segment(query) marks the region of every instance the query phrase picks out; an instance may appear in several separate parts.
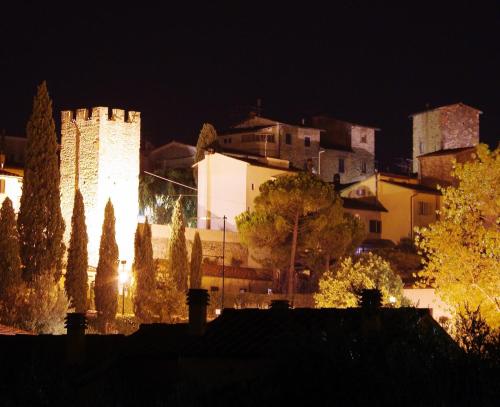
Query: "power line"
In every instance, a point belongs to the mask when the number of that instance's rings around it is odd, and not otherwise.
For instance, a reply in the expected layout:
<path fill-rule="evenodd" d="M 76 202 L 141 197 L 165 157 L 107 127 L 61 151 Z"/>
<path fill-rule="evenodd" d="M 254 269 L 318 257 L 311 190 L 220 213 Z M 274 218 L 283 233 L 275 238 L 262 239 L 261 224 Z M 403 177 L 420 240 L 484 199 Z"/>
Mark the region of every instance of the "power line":
<path fill-rule="evenodd" d="M 151 173 L 147 171 L 142 171 L 145 173 L 151 176 L 153 176 L 166 181 L 176 184 L 181 186 L 192 190 L 197 191 L 197 189 L 193 187 L 178 182 L 164 177 L 162 177 L 153 173 Z"/>

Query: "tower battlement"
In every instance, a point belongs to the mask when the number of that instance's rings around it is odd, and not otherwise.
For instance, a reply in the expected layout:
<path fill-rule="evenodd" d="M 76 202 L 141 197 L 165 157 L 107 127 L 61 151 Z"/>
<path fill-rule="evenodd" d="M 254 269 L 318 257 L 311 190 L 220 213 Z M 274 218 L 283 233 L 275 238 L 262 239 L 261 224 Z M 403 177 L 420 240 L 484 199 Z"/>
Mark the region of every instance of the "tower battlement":
<path fill-rule="evenodd" d="M 122 109 L 103 107 L 93 107 L 92 109 L 82 108 L 74 110 L 61 111 L 61 120 L 62 124 L 69 123 L 74 120 L 78 122 L 81 121 L 92 121 L 96 122 L 103 121 L 107 121 L 131 123 L 140 123 L 141 117 L 140 112 L 134 111 L 126 111 Z"/>

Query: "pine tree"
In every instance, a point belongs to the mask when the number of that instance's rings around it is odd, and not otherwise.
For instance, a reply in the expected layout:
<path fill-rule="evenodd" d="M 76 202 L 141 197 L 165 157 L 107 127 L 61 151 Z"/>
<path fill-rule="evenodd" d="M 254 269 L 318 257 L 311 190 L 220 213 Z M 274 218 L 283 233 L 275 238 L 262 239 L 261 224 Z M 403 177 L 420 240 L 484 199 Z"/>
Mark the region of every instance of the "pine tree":
<path fill-rule="evenodd" d="M 7 196 L 3 203 L 0 212 L 0 322 L 9 325 L 15 323 L 18 312 L 19 301 L 23 293 L 24 287 L 21 272 L 21 262 L 19 252 L 19 236 L 17 230 L 15 215 L 11 200 Z"/>
<path fill-rule="evenodd" d="M 108 324 L 114 321 L 116 315 L 118 304 L 118 286 L 117 282 L 118 272 L 118 263 L 119 255 L 118 248 L 115 237 L 115 222 L 114 209 L 110 199 L 105 206 L 105 212 L 100 243 L 99 256 L 95 280 L 95 303 L 98 314 L 99 327 L 102 332 L 106 333 Z"/>
<path fill-rule="evenodd" d="M 67 295 L 72 307 L 74 307 L 76 312 L 84 313 L 87 309 L 87 304 L 88 276 L 87 272 L 88 266 L 88 255 L 87 248 L 88 240 L 85 221 L 85 212 L 82 193 L 77 189 L 75 195 L 71 229 L 71 235 L 69 244 L 67 266 L 65 281 L 65 287 Z"/>
<path fill-rule="evenodd" d="M 199 135 L 196 147 L 195 163 L 203 160 L 205 151 L 209 146 L 213 146 L 217 147 L 218 145 L 217 133 L 215 129 L 212 125 L 208 123 L 204 123 L 200 132 Z"/>
<path fill-rule="evenodd" d="M 60 205 L 60 176 L 58 158 L 58 147 L 54 121 L 52 115 L 52 102 L 49 96 L 46 84 L 44 81 L 39 87 L 33 103 L 33 111 L 27 125 L 27 141 L 25 166 L 18 224 L 21 246 L 21 257 L 24 270 L 24 276 L 27 281 L 32 281 L 34 276 L 49 272 L 57 282 L 61 275 L 64 246 L 62 242 L 64 226 Z"/>
<path fill-rule="evenodd" d="M 176 203 L 172 217 L 171 234 L 168 255 L 169 262 L 168 265 L 168 274 L 172 277 L 178 291 L 185 292 L 188 286 L 188 261 L 185 234 L 185 222 L 181 204 L 181 196 Z"/>
<path fill-rule="evenodd" d="M 151 228 L 146 218 L 146 221 L 142 229 L 138 223 L 135 238 L 135 249 L 134 268 L 136 275 L 136 290 L 134 298 L 134 312 L 136 317 L 143 323 L 149 323 L 153 322 L 155 316 L 156 294 L 156 271 L 153 256 L 153 252 L 151 236 Z"/>
<path fill-rule="evenodd" d="M 200 237 L 198 232 L 196 232 L 194 237 L 192 249 L 191 253 L 190 272 L 190 288 L 201 288 L 202 278 L 202 268 L 201 270 L 202 262 L 202 246 Z"/>

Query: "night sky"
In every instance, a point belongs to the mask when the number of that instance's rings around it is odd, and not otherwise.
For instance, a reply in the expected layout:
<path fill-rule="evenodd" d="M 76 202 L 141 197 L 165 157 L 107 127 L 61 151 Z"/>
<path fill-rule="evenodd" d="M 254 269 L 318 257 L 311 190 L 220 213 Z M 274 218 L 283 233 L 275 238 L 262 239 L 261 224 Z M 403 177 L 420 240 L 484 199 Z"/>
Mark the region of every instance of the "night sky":
<path fill-rule="evenodd" d="M 394 157 L 411 157 L 411 123 L 408 114 L 444 104 L 462 102 L 481 109 L 481 140 L 495 146 L 500 136 L 500 3 L 496 1 L 456 1 L 382 2 L 336 1 L 327 6 L 304 0 L 296 6 L 283 2 L 281 6 L 255 2 L 205 2 L 203 7 L 191 1 L 181 8 L 136 3 L 68 2 L 49 7 L 45 2 L 20 4 L 14 9 L 3 9 L 0 27 L 1 41 L 0 66 L 0 127 L 13 135 L 23 135 L 37 84 L 46 79 L 54 102 L 55 118 L 59 124 L 59 110 L 101 105 L 142 111 L 142 136 L 157 145 L 176 139 L 195 144 L 202 122 L 212 122 L 219 128 L 228 127 L 261 98 L 264 116 L 282 121 L 298 122 L 302 116 L 318 113 L 382 128 L 377 137 L 377 157 L 384 167 Z"/>

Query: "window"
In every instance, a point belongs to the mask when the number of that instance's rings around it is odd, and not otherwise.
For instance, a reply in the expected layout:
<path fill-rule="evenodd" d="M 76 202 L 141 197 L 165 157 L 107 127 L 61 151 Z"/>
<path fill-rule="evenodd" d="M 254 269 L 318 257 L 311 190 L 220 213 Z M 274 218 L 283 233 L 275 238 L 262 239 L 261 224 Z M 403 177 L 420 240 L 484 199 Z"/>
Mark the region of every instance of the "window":
<path fill-rule="evenodd" d="M 286 133 L 285 138 L 285 143 L 291 145 L 292 143 L 292 135 L 290 133 Z"/>
<path fill-rule="evenodd" d="M 231 143 L 232 141 L 232 139 L 230 138 L 228 138 L 228 143 Z"/>
<path fill-rule="evenodd" d="M 0 193 L 5 193 L 5 181 L 4 179 L 0 179 Z"/>
<path fill-rule="evenodd" d="M 270 143 L 275 143 L 275 138 L 274 134 L 244 134 L 246 135 L 242 135 L 242 142 L 264 142 L 266 141 Z M 229 139 L 229 143 L 231 142 Z"/>
<path fill-rule="evenodd" d="M 338 167 L 338 172 L 340 173 L 344 173 L 345 171 L 345 160 L 343 158 L 339 158 Z"/>
<path fill-rule="evenodd" d="M 367 143 L 367 139 L 366 135 L 361 135 L 361 139 L 360 142 L 365 144 Z"/>
<path fill-rule="evenodd" d="M 241 293 L 246 293 L 248 290 L 245 288 L 240 288 L 239 291 Z"/>
<path fill-rule="evenodd" d="M 367 170 L 367 165 L 365 161 L 362 161 L 361 166 L 361 173 L 366 174 Z"/>
<path fill-rule="evenodd" d="M 424 152 L 424 144 L 423 142 L 419 142 L 419 150 L 420 154 L 423 154 Z"/>
<path fill-rule="evenodd" d="M 210 289 L 211 292 L 217 292 L 219 291 L 219 287 L 215 286 L 211 286 Z"/>
<path fill-rule="evenodd" d="M 252 183 L 251 185 L 251 189 L 253 192 L 254 188 L 254 183 Z"/>
<path fill-rule="evenodd" d="M 304 143 L 305 147 L 310 147 L 310 137 L 307 137 L 307 135 L 304 139 Z"/>
<path fill-rule="evenodd" d="M 365 196 L 365 189 L 363 188 L 358 188 L 356 191 L 356 195 L 361 197 L 364 196 Z"/>
<path fill-rule="evenodd" d="M 427 216 L 431 214 L 430 204 L 427 202 L 419 201 L 418 204 L 418 214 L 422 216 Z"/>
<path fill-rule="evenodd" d="M 375 220 L 370 220 L 369 223 L 369 229 L 370 233 L 381 233 L 381 221 Z"/>

